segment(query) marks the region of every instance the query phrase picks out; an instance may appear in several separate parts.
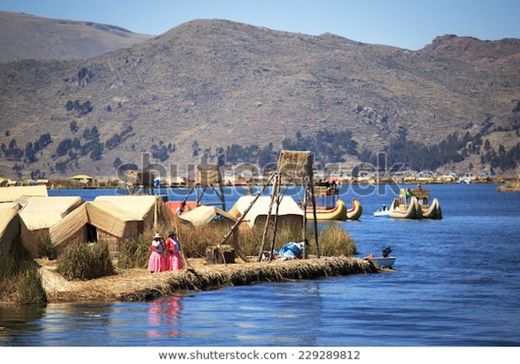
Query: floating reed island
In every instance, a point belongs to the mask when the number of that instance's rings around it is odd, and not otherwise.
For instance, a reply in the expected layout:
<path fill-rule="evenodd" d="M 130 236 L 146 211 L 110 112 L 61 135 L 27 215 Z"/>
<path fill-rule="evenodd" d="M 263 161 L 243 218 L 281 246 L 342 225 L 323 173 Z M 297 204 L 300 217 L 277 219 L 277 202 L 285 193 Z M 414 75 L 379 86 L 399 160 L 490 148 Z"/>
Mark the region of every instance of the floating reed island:
<path fill-rule="evenodd" d="M 213 290 L 225 287 L 247 285 L 263 282 L 278 282 L 313 279 L 354 274 L 376 273 L 382 271 L 377 266 L 365 260 L 349 257 L 327 257 L 299 260 L 228 264 L 226 265 L 205 265 L 203 259 L 188 259 L 190 268 L 180 271 L 174 271 L 151 274 L 144 269 L 119 269 L 117 274 L 85 281 L 68 281 L 55 271 L 55 267 L 43 261 L 39 261 L 43 287 L 46 293 L 48 302 L 123 301 L 146 301 L 169 295 L 174 295 L 180 292 Z"/>
<path fill-rule="evenodd" d="M 209 290 L 229 286 L 300 279 L 309 279 L 358 273 L 374 273 L 380 270 L 370 262 L 353 258 L 357 250 L 350 236 L 341 226 L 333 224 L 318 226 L 317 219 L 311 151 L 281 151 L 277 169 L 258 193 L 249 199 L 242 210 L 237 206 L 226 212 L 219 166 L 199 166 L 201 184 L 205 190 L 210 187 L 221 198 L 222 209 L 207 205 L 198 205 L 188 212 L 183 209 L 192 188 L 177 211 L 173 202 L 165 202 L 161 196 L 98 196 L 92 201 L 85 202 L 80 197 L 48 197 L 45 187 L 35 196 L 26 187 L 3 190 L 5 198 L 0 200 L 9 203 L 2 207 L 3 224 L 0 230 L 0 257 L 6 264 L 0 265 L 0 300 L 21 303 L 80 301 L 147 300 L 181 291 Z M 146 269 L 152 237 L 170 230 L 179 237 L 182 253 L 187 269 L 173 272 L 149 273 Z M 302 210 L 289 196 L 284 196 L 284 180 L 299 181 L 305 188 Z M 274 180 L 270 197 L 261 195 Z M 309 200 L 312 207 L 312 219 L 308 219 L 306 213 Z M 239 256 L 243 263 L 234 263 Z M 214 187 L 220 185 L 220 195 Z M 31 291 L 26 288 L 31 281 Z M 306 259 L 313 254 L 316 258 Z"/>

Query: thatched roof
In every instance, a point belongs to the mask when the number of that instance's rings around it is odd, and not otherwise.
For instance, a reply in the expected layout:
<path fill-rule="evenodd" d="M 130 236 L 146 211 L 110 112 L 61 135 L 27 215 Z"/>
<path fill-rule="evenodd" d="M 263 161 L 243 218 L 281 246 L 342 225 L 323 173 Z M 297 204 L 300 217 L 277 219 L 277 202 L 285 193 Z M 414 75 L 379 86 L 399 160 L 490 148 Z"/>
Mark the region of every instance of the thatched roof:
<path fill-rule="evenodd" d="M 236 218 L 230 214 L 214 206 L 206 206 L 202 205 L 204 206 L 199 206 L 187 212 L 180 215 L 179 218 L 184 221 L 191 223 L 195 227 L 201 227 L 207 225 L 219 217 L 219 216 L 233 222 L 236 222 Z"/>
<path fill-rule="evenodd" d="M 14 241 L 19 238 L 20 234 L 20 223 L 18 213 L 19 205 L 15 203 L 0 203 L 0 254 L 6 253 Z"/>
<path fill-rule="evenodd" d="M 267 217 L 270 203 L 270 196 L 260 196 L 251 209 L 247 214 L 244 219 L 251 227 L 255 225 L 257 218 L 261 216 Z M 288 216 L 301 217 L 303 222 L 303 211 L 296 203 L 292 197 L 288 196 L 284 196 L 281 201 L 278 211 L 278 216 Z M 232 216 L 237 217 L 242 216 L 255 197 L 256 196 L 243 196 L 238 199 L 229 212 Z M 277 203 L 274 202 L 271 214 L 274 215 L 277 209 Z"/>
<path fill-rule="evenodd" d="M 12 202 L 23 196 L 35 196 L 46 197 L 48 196 L 47 189 L 46 185 L 40 185 L 36 186 L 27 186 L 5 187 L 0 187 L 0 202 Z"/>
<path fill-rule="evenodd" d="M 49 228 L 59 221 L 69 213 L 85 202 L 79 197 L 67 197 L 31 197 L 23 208 L 19 214 L 28 230 L 35 230 Z"/>

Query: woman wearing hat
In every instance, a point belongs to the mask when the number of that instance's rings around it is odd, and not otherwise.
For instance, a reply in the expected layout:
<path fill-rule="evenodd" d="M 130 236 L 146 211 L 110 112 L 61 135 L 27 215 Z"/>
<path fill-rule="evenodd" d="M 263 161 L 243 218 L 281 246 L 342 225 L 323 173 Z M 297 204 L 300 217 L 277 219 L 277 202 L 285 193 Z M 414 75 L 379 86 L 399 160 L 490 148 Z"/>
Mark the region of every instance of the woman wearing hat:
<path fill-rule="evenodd" d="M 171 231 L 168 234 L 168 238 L 165 243 L 166 256 L 167 266 L 167 270 L 181 270 L 183 267 L 182 258 L 180 252 L 180 242 L 177 240 L 175 232 Z"/>
<path fill-rule="evenodd" d="M 161 271 L 162 264 L 164 259 L 163 256 L 164 246 L 162 242 L 162 236 L 158 233 L 156 233 L 152 241 L 151 248 L 152 252 L 149 259 L 148 266 L 148 270 L 152 273 L 156 273 Z"/>

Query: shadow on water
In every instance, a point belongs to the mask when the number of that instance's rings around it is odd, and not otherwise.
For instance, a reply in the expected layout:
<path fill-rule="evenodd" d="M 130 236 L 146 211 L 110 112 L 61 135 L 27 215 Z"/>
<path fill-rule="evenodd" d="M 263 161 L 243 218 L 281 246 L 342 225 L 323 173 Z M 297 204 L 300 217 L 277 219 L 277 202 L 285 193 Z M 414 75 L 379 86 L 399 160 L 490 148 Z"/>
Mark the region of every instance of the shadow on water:
<path fill-rule="evenodd" d="M 12 346 L 17 345 L 18 337 L 22 334 L 27 333 L 31 333 L 36 336 L 41 329 L 40 325 L 35 322 L 42 318 L 45 312 L 45 306 L 23 305 L 18 306 L 14 305 L 6 305 L 0 304 L 0 345 L 5 346 Z"/>

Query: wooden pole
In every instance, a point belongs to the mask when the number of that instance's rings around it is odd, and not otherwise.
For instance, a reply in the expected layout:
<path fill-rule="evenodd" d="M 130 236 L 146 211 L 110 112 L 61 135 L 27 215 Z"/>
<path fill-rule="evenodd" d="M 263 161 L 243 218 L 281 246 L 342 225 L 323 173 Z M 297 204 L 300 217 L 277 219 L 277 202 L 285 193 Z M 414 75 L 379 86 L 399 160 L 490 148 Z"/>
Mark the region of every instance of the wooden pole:
<path fill-rule="evenodd" d="M 319 244 L 318 237 L 318 224 L 317 219 L 316 204 L 316 200 L 314 190 L 313 168 L 311 162 L 309 174 L 310 179 L 311 199 L 313 210 L 314 227 L 315 233 L 315 242 L 316 252 L 317 258 L 320 258 Z"/>
<path fill-rule="evenodd" d="M 196 199 L 197 205 L 198 205 L 203 197 L 206 191 L 207 187 L 208 186 L 205 186 L 202 191 L 201 195 L 197 197 L 197 201 Z M 197 194 L 198 196 L 198 193 Z"/>
<path fill-rule="evenodd" d="M 303 205 L 304 214 L 303 215 L 303 230 L 302 232 L 304 244 L 303 251 L 303 258 L 306 259 L 308 254 L 307 249 L 307 200 L 308 186 L 307 181 L 304 180 L 303 186 L 304 190 Z"/>
<path fill-rule="evenodd" d="M 279 209 L 281 202 L 283 198 L 279 193 L 281 181 L 281 176 L 279 173 L 278 178 L 277 188 L 276 195 L 276 201 L 277 205 L 276 207 L 274 224 L 272 242 L 271 241 L 270 254 L 269 261 L 272 261 L 274 249 L 276 239 L 278 220 Z"/>
<path fill-rule="evenodd" d="M 187 200 L 193 191 L 195 187 L 196 186 L 192 186 L 185 197 L 184 198 L 182 202 L 183 203 L 181 204 L 186 203 Z"/>
<path fill-rule="evenodd" d="M 211 204 L 214 205 L 220 205 L 224 211 L 226 210 L 225 205 L 225 197 L 223 189 L 223 186 L 220 186 L 220 193 L 212 184 L 211 187 L 219 199 L 220 200 L 220 204 Z M 212 205 L 210 204 L 204 204 L 207 205 Z"/>
<path fill-rule="evenodd" d="M 249 260 L 246 255 L 245 255 L 241 249 L 240 245 L 238 241 L 238 237 L 235 230 L 232 234 L 233 238 L 232 239 L 232 243 L 234 248 L 236 252 L 243 261 L 247 263 L 249 262 Z"/>
<path fill-rule="evenodd" d="M 235 223 L 230 230 L 222 239 L 218 244 L 219 247 L 226 242 L 238 227 L 241 222 L 242 222 L 249 211 L 250 211 L 254 204 L 262 194 L 267 187 L 269 183 L 274 177 L 277 174 L 273 173 L 270 177 L 267 182 L 263 187 L 257 194 L 250 204 L 246 209 L 242 215 Z"/>
<path fill-rule="evenodd" d="M 265 241 L 267 236 L 268 230 L 268 226 L 270 218 L 272 213 L 272 209 L 276 195 L 276 193 L 278 182 L 278 178 L 279 172 L 277 169 L 276 176 L 271 195 L 271 197 L 265 224 L 263 233 L 262 238 L 260 250 L 258 258 L 258 261 L 261 261 L 263 250 L 265 245 Z"/>
<path fill-rule="evenodd" d="M 226 208 L 225 195 L 225 191 L 222 179 L 220 177 L 219 180 L 219 184 L 220 196 L 222 204 L 222 208 L 225 212 Z M 220 170 L 219 172 L 219 176 L 221 177 L 220 174 Z"/>
<path fill-rule="evenodd" d="M 175 225 L 176 235 L 178 240 L 181 245 L 180 247 L 180 251 L 181 257 L 184 262 L 184 265 L 185 269 L 191 268 L 190 267 L 189 263 L 185 255 L 182 246 L 182 241 L 181 237 L 179 233 L 178 225 L 178 221 Z"/>
<path fill-rule="evenodd" d="M 153 222 L 154 229 L 157 233 L 158 219 L 158 203 L 159 197 L 156 197 L 154 207 L 154 224 Z"/>

